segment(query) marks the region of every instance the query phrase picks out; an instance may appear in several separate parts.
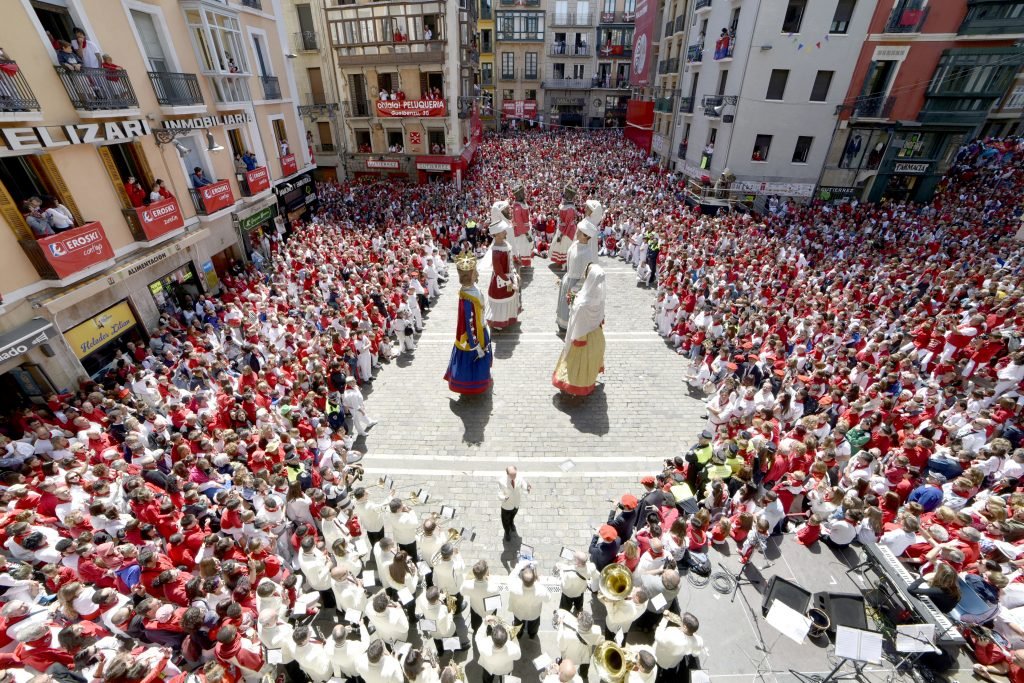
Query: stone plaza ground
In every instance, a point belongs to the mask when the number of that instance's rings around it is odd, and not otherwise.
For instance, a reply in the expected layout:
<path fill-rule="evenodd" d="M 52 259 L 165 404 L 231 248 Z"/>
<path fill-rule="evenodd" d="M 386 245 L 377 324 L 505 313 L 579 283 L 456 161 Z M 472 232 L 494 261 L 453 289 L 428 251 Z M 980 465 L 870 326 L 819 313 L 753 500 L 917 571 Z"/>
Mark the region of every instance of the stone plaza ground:
<path fill-rule="evenodd" d="M 423 489 L 431 498 L 417 509 L 421 516 L 445 504 L 458 510 L 453 526 L 473 529 L 476 538 L 462 542 L 461 551 L 468 565 L 485 558 L 496 576 L 505 577 L 523 550 L 532 548 L 541 576 L 552 582 L 554 598 L 542 618 L 539 643 L 522 638 L 523 656 L 514 674 L 525 682 L 540 678 L 531 663 L 538 655 L 558 656 L 549 613 L 557 606 L 557 579 L 550 575 L 562 546 L 585 551 L 594 532 L 621 494 L 640 492 L 639 478 L 661 470 L 664 460 L 686 451 L 704 426 L 702 400 L 691 395 L 681 377 L 685 364 L 655 332 L 651 319 L 654 292 L 637 284 L 634 270 L 620 260 L 603 258 L 607 292 L 605 373 L 596 392 L 586 399 L 562 396 L 551 385 L 551 374 L 563 344 L 554 322 L 559 279 L 542 258 L 524 273 L 524 309 L 519 326 L 495 334 L 494 389 L 484 396 L 461 397 L 449 391 L 443 377 L 453 343 L 458 283 L 453 266 L 450 281 L 432 308 L 416 352 L 391 363 L 366 390 L 368 413 L 380 423 L 357 446 L 366 450 L 366 482 L 391 475 L 400 496 Z M 699 588 L 684 580 L 678 604 L 698 617 L 709 654 L 701 663 L 713 680 L 796 681 L 790 670 L 825 675 L 835 663 L 832 645 L 797 644 L 784 637 L 762 619 L 760 592 L 773 574 L 794 580 L 811 591 L 858 592 L 866 581 L 848 577 L 847 568 L 858 561 L 854 550 L 845 561 L 824 546 L 809 552 L 788 536 L 772 541 L 768 552 L 747 575 L 765 580 L 743 587 L 734 603 L 708 585 Z M 503 543 L 499 514 L 498 480 L 512 463 L 533 487 L 518 515 L 517 526 L 522 538 Z M 733 574 L 740 568 L 734 549 L 731 556 L 711 551 L 711 561 Z M 892 664 L 867 667 L 865 676 L 874 681 L 890 680 Z M 471 652 L 461 652 L 458 661 L 471 660 L 466 670 L 471 683 L 480 680 Z M 961 656 L 961 669 L 952 673 L 963 679 L 972 678 L 967 660 Z M 481 262 L 481 290 L 490 277 Z M 591 607 L 598 616 L 603 610 L 595 599 Z"/>

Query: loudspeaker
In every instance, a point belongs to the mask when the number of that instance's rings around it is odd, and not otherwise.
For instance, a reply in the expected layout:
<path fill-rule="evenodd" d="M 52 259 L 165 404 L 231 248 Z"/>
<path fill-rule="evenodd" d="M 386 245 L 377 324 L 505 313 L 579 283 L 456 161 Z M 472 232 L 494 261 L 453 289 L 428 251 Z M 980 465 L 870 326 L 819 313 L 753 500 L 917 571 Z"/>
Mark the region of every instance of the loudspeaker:
<path fill-rule="evenodd" d="M 811 601 L 812 593 L 794 582 L 775 575 L 770 579 L 762 601 L 762 614 L 766 617 L 775 600 L 779 600 L 800 614 L 806 614 Z"/>
<path fill-rule="evenodd" d="M 864 597 L 859 594 L 818 592 L 813 597 L 813 605 L 827 614 L 830 620 L 828 630 L 829 636 L 834 636 L 836 629 L 839 625 L 862 630 L 867 629 L 867 621 Z"/>

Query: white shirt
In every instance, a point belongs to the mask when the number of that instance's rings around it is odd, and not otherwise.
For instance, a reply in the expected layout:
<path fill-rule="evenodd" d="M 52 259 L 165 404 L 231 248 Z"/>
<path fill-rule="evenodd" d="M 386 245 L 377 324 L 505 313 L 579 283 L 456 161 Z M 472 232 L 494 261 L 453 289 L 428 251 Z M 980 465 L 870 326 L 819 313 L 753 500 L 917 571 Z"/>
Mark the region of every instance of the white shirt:
<path fill-rule="evenodd" d="M 309 640 L 304 645 L 295 647 L 295 658 L 305 673 L 316 683 L 326 682 L 333 674 L 333 639 L 325 643 L 316 642 Z"/>
<path fill-rule="evenodd" d="M 332 660 L 334 675 L 338 677 L 346 677 L 350 678 L 358 675 L 358 665 L 360 661 L 367 663 L 365 654 L 368 645 L 364 627 L 360 625 L 360 639 L 348 639 L 341 641 L 334 641 L 334 648 Z"/>
<path fill-rule="evenodd" d="M 485 626 L 481 626 L 476 633 L 475 639 L 478 662 L 484 670 L 493 675 L 507 675 L 512 673 L 514 663 L 520 659 L 521 651 L 518 641 L 510 639 L 502 648 L 496 648 Z"/>
<path fill-rule="evenodd" d="M 321 591 L 330 589 L 332 583 L 329 572 L 331 564 L 323 553 L 314 547 L 310 552 L 300 551 L 298 558 L 298 565 L 304 576 L 307 584 L 312 590 Z"/>
<path fill-rule="evenodd" d="M 416 611 L 424 618 L 435 623 L 435 629 L 426 633 L 425 637 L 436 639 L 448 638 L 455 635 L 456 629 L 453 617 L 442 599 L 431 605 L 423 592 L 416 600 Z"/>
<path fill-rule="evenodd" d="M 674 668 L 685 656 L 698 656 L 703 649 L 703 640 L 698 636 L 687 635 L 683 629 L 674 625 L 670 625 L 664 617 L 660 622 L 655 632 L 654 643 L 654 653 L 658 666 L 664 668 Z"/>
<path fill-rule="evenodd" d="M 474 578 L 469 579 L 464 582 L 460 592 L 469 599 L 472 611 L 478 615 L 483 616 L 487 614 L 484 605 L 484 600 L 486 597 L 498 594 L 497 584 L 492 576 L 483 581 L 478 581 Z"/>
<path fill-rule="evenodd" d="M 612 632 L 621 631 L 624 633 L 628 632 L 633 621 L 641 615 L 647 609 L 647 600 L 641 604 L 630 598 L 625 600 L 611 601 L 603 601 L 607 609 L 607 613 L 605 622 L 608 630 Z"/>
<path fill-rule="evenodd" d="M 365 654 L 362 654 L 357 661 L 357 673 L 367 683 L 404 683 L 404 675 L 397 659 L 391 655 L 385 653 L 376 664 L 371 664 Z"/>
<path fill-rule="evenodd" d="M 499 490 L 499 498 L 501 501 L 501 509 L 506 510 L 511 510 L 518 509 L 522 501 L 523 492 L 527 490 L 528 485 L 526 481 L 522 476 L 517 474 L 513 485 L 509 481 L 507 475 L 503 476 L 498 482 Z"/>
<path fill-rule="evenodd" d="M 904 553 L 909 546 L 915 543 L 916 539 L 916 534 L 898 528 L 889 531 L 883 534 L 877 544 L 887 546 L 895 557 L 899 557 Z"/>
<path fill-rule="evenodd" d="M 459 553 L 455 553 L 450 560 L 439 559 L 433 570 L 433 581 L 436 586 L 448 595 L 456 595 L 461 591 L 466 569 L 465 562 Z"/>
<path fill-rule="evenodd" d="M 561 592 L 566 598 L 576 598 L 581 596 L 597 575 L 596 566 L 591 562 L 587 562 L 584 567 L 579 567 L 574 564 L 559 564 Z"/>
<path fill-rule="evenodd" d="M 368 499 L 356 502 L 354 506 L 356 514 L 363 529 L 369 532 L 379 532 L 383 530 L 384 526 L 384 518 L 383 514 L 384 504 L 372 502 Z"/>
<path fill-rule="evenodd" d="M 367 617 L 376 630 L 372 637 L 388 641 L 406 641 L 408 637 L 409 625 L 408 619 L 404 611 L 400 607 L 388 606 L 383 613 L 378 613 L 371 608 L 367 613 Z"/>
<path fill-rule="evenodd" d="M 389 528 L 391 534 L 399 545 L 405 545 L 414 544 L 417 539 L 417 532 L 419 528 L 419 523 L 417 514 L 411 510 L 394 513 L 389 510 L 385 516 L 385 526 Z"/>
<path fill-rule="evenodd" d="M 529 621 L 540 618 L 544 603 L 551 597 L 547 587 L 542 584 L 538 578 L 531 587 L 527 587 L 518 579 L 509 579 L 508 608 L 515 617 L 523 621 Z"/>
<path fill-rule="evenodd" d="M 578 664 L 584 664 L 589 663 L 594 647 L 605 640 L 598 625 L 592 626 L 590 632 L 584 632 L 577 634 L 578 624 L 575 618 L 569 613 L 563 610 L 559 610 L 561 621 L 556 632 L 556 638 L 559 652 L 563 658 L 567 658 Z"/>

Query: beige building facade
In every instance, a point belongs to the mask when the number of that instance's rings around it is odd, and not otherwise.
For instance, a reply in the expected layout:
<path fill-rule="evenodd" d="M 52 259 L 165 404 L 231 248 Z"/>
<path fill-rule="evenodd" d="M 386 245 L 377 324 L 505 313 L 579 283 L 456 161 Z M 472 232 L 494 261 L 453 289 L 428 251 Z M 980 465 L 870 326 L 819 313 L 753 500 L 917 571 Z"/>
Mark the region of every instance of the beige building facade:
<path fill-rule="evenodd" d="M 162 312 L 182 310 L 202 295 L 215 291 L 232 265 L 266 249 L 263 235 L 288 230 L 315 203 L 305 125 L 296 114 L 296 91 L 288 60 L 279 0 L 10 0 L 5 12 L 0 70 L 0 173 L 0 381 L 6 401 L 38 401 L 53 391 L 74 390 L 83 376 L 101 376 L 130 341 L 146 344 Z"/>

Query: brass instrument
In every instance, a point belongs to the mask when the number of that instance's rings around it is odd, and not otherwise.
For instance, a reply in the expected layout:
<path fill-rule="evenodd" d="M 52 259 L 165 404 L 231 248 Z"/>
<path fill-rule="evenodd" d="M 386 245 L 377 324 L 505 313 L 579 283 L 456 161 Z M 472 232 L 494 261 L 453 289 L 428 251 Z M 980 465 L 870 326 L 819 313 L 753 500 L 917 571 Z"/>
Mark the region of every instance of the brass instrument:
<path fill-rule="evenodd" d="M 448 528 L 447 533 L 447 542 L 452 544 L 457 550 L 462 540 L 462 536 L 459 530 L 452 528 Z M 435 566 L 441 558 L 441 552 L 439 548 L 431 558 L 429 563 L 431 567 Z"/>
<path fill-rule="evenodd" d="M 604 598 L 614 601 L 619 601 L 627 599 L 633 590 L 633 581 L 631 572 L 624 565 L 610 564 L 600 571 L 599 592 Z"/>
<path fill-rule="evenodd" d="M 681 616 L 669 610 L 665 610 L 662 617 L 672 624 L 679 627 L 683 627 L 683 622 Z"/>
<path fill-rule="evenodd" d="M 638 658 L 617 645 L 612 641 L 606 640 L 596 648 L 593 657 L 600 679 L 608 683 L 621 683 L 626 680 L 631 670 L 635 667 Z"/>
<path fill-rule="evenodd" d="M 454 661 L 451 661 L 445 669 L 454 669 L 455 680 L 464 683 L 466 682 L 465 665 Z"/>
<path fill-rule="evenodd" d="M 489 618 L 489 625 L 501 625 L 506 631 L 510 640 L 516 640 L 522 628 L 522 625 L 510 625 L 506 622 L 496 615 L 491 615 Z"/>
<path fill-rule="evenodd" d="M 448 610 L 450 614 L 455 615 L 457 610 L 457 604 L 458 600 L 456 596 L 452 595 L 447 595 L 445 599 L 445 603 Z"/>

